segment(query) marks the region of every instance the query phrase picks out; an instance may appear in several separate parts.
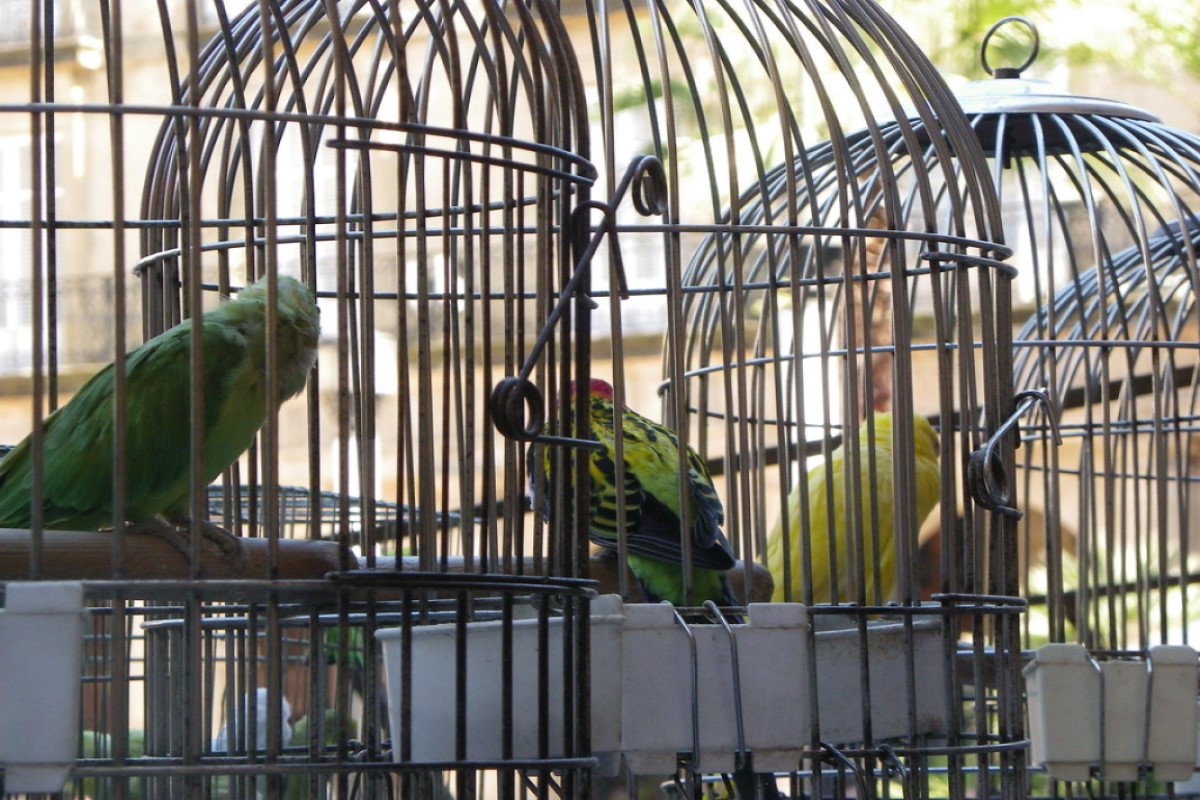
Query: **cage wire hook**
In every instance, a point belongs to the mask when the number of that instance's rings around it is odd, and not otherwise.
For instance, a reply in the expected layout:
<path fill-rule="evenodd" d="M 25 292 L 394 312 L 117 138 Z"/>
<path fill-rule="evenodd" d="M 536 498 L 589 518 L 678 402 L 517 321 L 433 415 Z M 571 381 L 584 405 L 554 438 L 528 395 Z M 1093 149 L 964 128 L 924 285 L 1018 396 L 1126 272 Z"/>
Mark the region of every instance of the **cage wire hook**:
<path fill-rule="evenodd" d="M 998 79 L 1017 78 L 1035 61 L 1039 53 L 1040 45 L 1040 37 L 1036 26 L 1030 19 L 1017 15 L 1005 17 L 993 24 L 985 35 L 980 46 L 980 58 L 981 66 L 988 75 Z M 1022 25 L 1030 32 L 1031 40 L 1030 51 L 1025 60 L 1020 66 L 992 68 L 987 57 L 987 48 L 992 37 L 1002 28 L 1011 24 L 1017 24 Z"/>
<path fill-rule="evenodd" d="M 634 190 L 632 198 L 635 207 L 640 214 L 647 217 L 664 214 L 667 210 L 668 186 L 664 168 L 660 159 L 651 155 L 642 155 L 634 158 L 628 166 L 621 185 L 618 189 L 618 196 L 628 188 L 628 184 L 632 183 Z"/>
<path fill-rule="evenodd" d="M 699 676 L 697 644 L 693 631 L 676 607 L 664 600 L 663 604 L 671 608 L 676 622 L 688 640 L 690 660 L 691 690 L 692 758 L 688 768 L 692 776 L 699 774 L 701 761 L 699 723 Z"/>
<path fill-rule="evenodd" d="M 1107 746 L 1106 737 L 1106 718 L 1105 707 L 1107 703 L 1103 700 L 1106 696 L 1105 681 L 1105 674 L 1100 662 L 1092 657 L 1090 650 L 1087 654 L 1088 660 L 1098 677 L 1100 689 L 1099 694 L 1101 700 L 1099 704 L 1099 748 L 1100 756 L 1099 761 L 1089 766 L 1093 778 L 1102 779 L 1106 761 Z M 1146 743 L 1143 743 L 1143 757 L 1138 766 L 1139 773 L 1143 771 L 1146 765 L 1145 752 Z M 1146 698 L 1148 703 L 1152 686 L 1148 684 Z M 1150 715 L 1146 713 L 1147 721 Z M 1149 679 L 1152 681 L 1152 674 Z"/>
<path fill-rule="evenodd" d="M 726 634 L 730 650 L 737 743 L 738 748 L 737 755 L 736 767 L 740 769 L 748 764 L 748 755 L 745 744 L 743 709 L 741 690 L 740 669 L 737 645 L 735 635 L 729 622 L 716 603 L 711 600 L 706 600 L 702 605 L 716 620 Z"/>
<path fill-rule="evenodd" d="M 1001 424 L 982 447 L 971 453 L 968 463 L 967 478 L 968 487 L 977 504 L 990 511 L 996 511 L 1017 519 L 1023 517 L 1023 512 L 1012 505 L 1012 489 L 1009 485 L 1005 466 L 999 452 L 1000 441 L 1011 431 L 1016 430 L 1019 438 L 1019 419 L 1035 406 L 1041 406 L 1045 412 L 1056 446 L 1062 442 L 1050 398 L 1045 388 L 1020 392 L 1016 395 L 1017 407 L 1013 414 Z"/>
<path fill-rule="evenodd" d="M 865 798 L 872 796 L 868 791 L 868 783 L 861 767 L 835 746 L 826 742 L 821 742 L 820 747 L 826 753 L 825 760 L 831 763 L 839 764 L 853 774 L 858 792 L 857 796 Z"/>
<path fill-rule="evenodd" d="M 546 319 L 518 374 L 501 379 L 493 388 L 488 401 L 489 413 L 496 428 L 507 438 L 528 442 L 537 441 L 596 448 L 598 444 L 591 440 L 543 435 L 546 421 L 545 399 L 541 391 L 529 378 L 554 333 L 555 328 L 573 301 L 585 302 L 593 309 L 599 306 L 584 290 L 583 282 L 603 241 L 607 238 L 612 268 L 617 282 L 616 290 L 622 301 L 630 297 L 619 241 L 616 210 L 631 189 L 634 207 L 644 216 L 662 214 L 666 211 L 667 183 L 661 161 L 656 156 L 642 155 L 632 160 L 608 202 L 592 201 L 581 203 L 572 210 L 568 226 L 574 243 L 583 241 L 591 212 L 600 211 L 602 219 L 575 260 L 575 268 Z"/>
<path fill-rule="evenodd" d="M 607 227 L 611 212 L 605 205 L 591 201 L 573 210 L 568 230 L 579 231 L 582 210 L 589 211 L 596 207 L 605 214 L 605 220 L 582 255 L 576 261 L 576 266 L 540 331 L 517 376 L 509 376 L 502 379 L 494 386 L 488 401 L 489 413 L 496 428 L 506 437 L 519 441 L 556 441 L 586 446 L 596 444 L 566 437 L 549 437 L 541 435 L 545 425 L 545 401 L 542 392 L 529 378 L 554 332 L 555 327 L 562 318 L 570 304 L 576 301 L 586 303 L 593 309 L 599 306 L 583 289 L 583 283 L 598 245 L 597 241 Z"/>
<path fill-rule="evenodd" d="M 901 782 L 902 797 L 906 800 L 910 798 L 909 778 L 911 774 L 890 744 L 884 743 L 878 747 L 885 772 L 886 777 L 898 776 Z"/>

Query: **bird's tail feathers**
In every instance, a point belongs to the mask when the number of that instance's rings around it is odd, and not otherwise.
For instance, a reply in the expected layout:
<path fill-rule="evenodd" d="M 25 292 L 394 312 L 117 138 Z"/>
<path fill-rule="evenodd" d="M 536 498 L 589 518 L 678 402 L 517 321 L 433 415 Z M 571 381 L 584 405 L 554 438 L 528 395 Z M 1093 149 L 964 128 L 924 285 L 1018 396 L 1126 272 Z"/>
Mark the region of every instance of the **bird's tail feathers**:
<path fill-rule="evenodd" d="M 735 593 L 731 582 L 728 575 L 726 574 L 722 576 L 721 584 L 722 596 L 720 600 L 719 605 L 723 607 L 741 607 L 742 605 Z M 726 619 L 730 624 L 740 624 L 745 621 L 741 614 L 723 612 Z"/>

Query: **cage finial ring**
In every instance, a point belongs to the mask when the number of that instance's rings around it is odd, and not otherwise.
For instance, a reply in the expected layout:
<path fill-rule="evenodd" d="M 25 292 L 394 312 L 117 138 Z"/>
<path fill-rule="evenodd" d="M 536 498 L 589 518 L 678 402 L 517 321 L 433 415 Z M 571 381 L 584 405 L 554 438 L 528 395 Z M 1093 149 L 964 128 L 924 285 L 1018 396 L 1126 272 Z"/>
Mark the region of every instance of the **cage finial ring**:
<path fill-rule="evenodd" d="M 1030 20 L 1021 16 L 1007 16 L 993 24 L 983 38 L 980 48 L 980 59 L 982 67 L 988 75 L 998 78 L 1016 78 L 1036 60 L 1040 47 L 1040 38 L 1035 24 Z M 1024 25 L 1030 33 L 1031 39 L 1031 48 L 1024 62 L 1014 67 L 1002 67 L 993 69 L 987 58 L 987 49 L 991 39 L 1001 28 L 1010 24 L 1017 24 Z"/>

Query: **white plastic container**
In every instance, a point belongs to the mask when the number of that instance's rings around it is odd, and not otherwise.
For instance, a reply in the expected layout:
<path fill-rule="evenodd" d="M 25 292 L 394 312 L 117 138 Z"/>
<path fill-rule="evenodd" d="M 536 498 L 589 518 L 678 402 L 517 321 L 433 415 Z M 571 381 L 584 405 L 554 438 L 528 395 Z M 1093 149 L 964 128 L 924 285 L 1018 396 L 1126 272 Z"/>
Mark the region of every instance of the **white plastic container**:
<path fill-rule="evenodd" d="M 865 740 L 861 669 L 865 659 L 869 675 L 871 733 L 876 741 L 910 734 L 909 715 L 910 707 L 908 651 L 912 649 L 915 696 L 913 702 L 915 734 L 944 734 L 947 729 L 946 684 L 941 617 L 915 617 L 909 633 L 903 621 L 868 621 L 865 639 L 849 618 L 828 617 L 820 622 L 816 636 L 820 734 L 822 741 L 837 744 L 857 743 Z"/>
<path fill-rule="evenodd" d="M 456 752 L 457 628 L 454 624 L 422 626 L 412 628 L 412 714 L 412 761 L 499 760 L 504 757 L 502 729 L 504 716 L 502 687 L 503 629 L 500 620 L 468 623 L 466 641 L 466 753 Z M 592 601 L 591 631 L 592 663 L 592 748 L 594 753 L 617 752 L 620 733 L 621 628 L 620 599 L 613 595 Z M 512 623 L 513 714 L 512 759 L 539 759 L 538 688 L 539 640 L 537 619 L 519 619 Z M 547 683 L 549 759 L 564 756 L 563 703 L 563 619 L 550 619 L 547 640 Z M 397 759 L 403 720 L 400 700 L 402 628 L 379 630 L 376 635 L 382 644 L 388 687 L 391 728 Z"/>
<path fill-rule="evenodd" d="M 1146 760 L 1150 763 L 1155 779 L 1163 781 L 1184 781 L 1190 779 L 1195 767 L 1194 761 L 1197 744 L 1197 688 L 1198 670 L 1197 650 L 1185 645 L 1159 645 L 1149 649 L 1149 712 Z"/>
<path fill-rule="evenodd" d="M 1139 768 L 1146 756 L 1147 710 L 1149 674 L 1143 661 L 1113 660 L 1100 663 L 1103 688 L 1103 773 L 1106 780 L 1121 781 L 1135 781 L 1139 779 Z"/>
<path fill-rule="evenodd" d="M 0 764 L 5 764 L 5 790 L 10 793 L 61 793 L 80 746 L 80 686 L 85 615 L 83 585 L 76 582 L 11 582 L 5 586 L 5 607 L 0 613 Z"/>
<path fill-rule="evenodd" d="M 1091 775 L 1091 768 L 1101 763 L 1101 719 L 1100 714 L 1101 672 L 1082 645 L 1057 643 L 1042 646 L 1035 652 L 1033 661 L 1024 668 L 1028 705 L 1032 763 L 1044 766 L 1052 777 L 1062 780 L 1087 780 Z"/>
<path fill-rule="evenodd" d="M 840 744 L 860 741 L 863 729 L 861 667 L 865 656 L 870 674 L 872 733 L 877 740 L 911 733 L 937 734 L 946 730 L 943 624 L 939 617 L 919 618 L 911 624 L 872 621 L 864 635 L 856 628 L 822 630 L 810 638 L 808 609 L 801 604 L 751 604 L 746 622 L 727 629 L 714 623 L 680 626 L 670 605 L 623 604 L 614 596 L 593 601 L 591 674 L 592 754 L 601 758 L 601 773 L 613 774 L 621 754 L 633 774 L 670 774 L 680 753 L 698 753 L 702 773 L 731 772 L 739 746 L 732 646 L 736 647 L 744 742 L 759 772 L 796 770 L 803 749 L 811 740 L 809 644 L 815 641 L 821 739 Z M 456 752 L 457 630 L 453 624 L 412 628 L 412 760 L 434 762 L 502 759 L 501 707 L 502 629 L 498 621 L 466 625 L 465 752 Z M 561 620 L 550 620 L 548 704 L 550 753 L 538 753 L 537 620 L 516 620 L 513 625 L 513 759 L 562 756 Z M 379 631 L 389 683 L 393 738 L 398 742 L 401 728 L 400 629 Z M 911 698 L 908 685 L 910 647 L 917 695 Z M 698 702 L 693 706 L 693 643 Z"/>
<path fill-rule="evenodd" d="M 1044 765 L 1051 776 L 1063 780 L 1086 780 L 1094 774 L 1110 781 L 1139 781 L 1148 769 L 1158 781 L 1189 781 L 1194 773 L 1197 748 L 1197 685 L 1200 669 L 1196 650 L 1188 646 L 1161 645 L 1150 648 L 1146 659 L 1106 661 L 1098 665 L 1081 644 L 1049 644 L 1036 651 L 1034 659 L 1025 669 L 1033 763 Z"/>
<path fill-rule="evenodd" d="M 623 702 L 625 706 L 621 747 L 630 770 L 634 774 L 673 774 L 678 752 L 694 752 L 694 735 L 699 739 L 699 770 L 707 773 L 732 772 L 738 744 L 732 660 L 729 635 L 721 625 L 707 624 L 689 626 L 696 645 L 699 695 L 697 729 L 693 730 L 692 660 L 690 639 L 675 619 L 673 608 L 663 605 L 631 605 L 625 606 Z M 755 768 L 762 772 L 796 768 L 800 747 L 806 742 L 807 696 L 803 665 L 807 663 L 806 608 L 800 604 L 751 604 L 748 623 L 732 626 L 738 654 L 745 745 L 754 755 Z"/>

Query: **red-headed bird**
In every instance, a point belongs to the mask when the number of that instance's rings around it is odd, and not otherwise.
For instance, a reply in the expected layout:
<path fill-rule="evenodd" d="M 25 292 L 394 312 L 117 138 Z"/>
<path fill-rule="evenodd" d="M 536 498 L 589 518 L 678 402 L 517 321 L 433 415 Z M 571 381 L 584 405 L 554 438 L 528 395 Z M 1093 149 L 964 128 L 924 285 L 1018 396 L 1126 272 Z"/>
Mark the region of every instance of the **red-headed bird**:
<path fill-rule="evenodd" d="M 689 447 L 683 450 L 688 472 L 685 489 L 681 494 L 679 470 L 681 451 L 676 433 L 628 408 L 616 412 L 613 386 L 602 379 L 591 379 L 588 393 L 591 433 L 600 447 L 588 450 L 591 481 L 589 516 L 589 537 L 596 545 L 615 550 L 621 537 L 617 513 L 619 503 L 624 503 L 625 538 L 629 567 L 649 602 L 667 601 L 675 605 L 700 605 L 709 599 L 722 606 L 737 605 L 726 572 L 736 564 L 730 546 L 722 532 L 723 506 L 701 457 Z M 693 583 L 689 598 L 684 584 L 682 536 L 689 536 Z M 549 496 L 537 502 L 535 450 L 530 450 L 530 482 L 535 488 L 535 504 L 548 516 L 550 512 Z M 615 459 L 617 420 L 622 431 L 624 470 L 623 487 Z M 573 383 L 559 413 L 570 416 L 578 391 Z M 553 460 L 549 449 L 543 448 L 541 472 L 549 479 Z M 690 521 L 690 529 L 683 531 L 684 508 Z"/>

